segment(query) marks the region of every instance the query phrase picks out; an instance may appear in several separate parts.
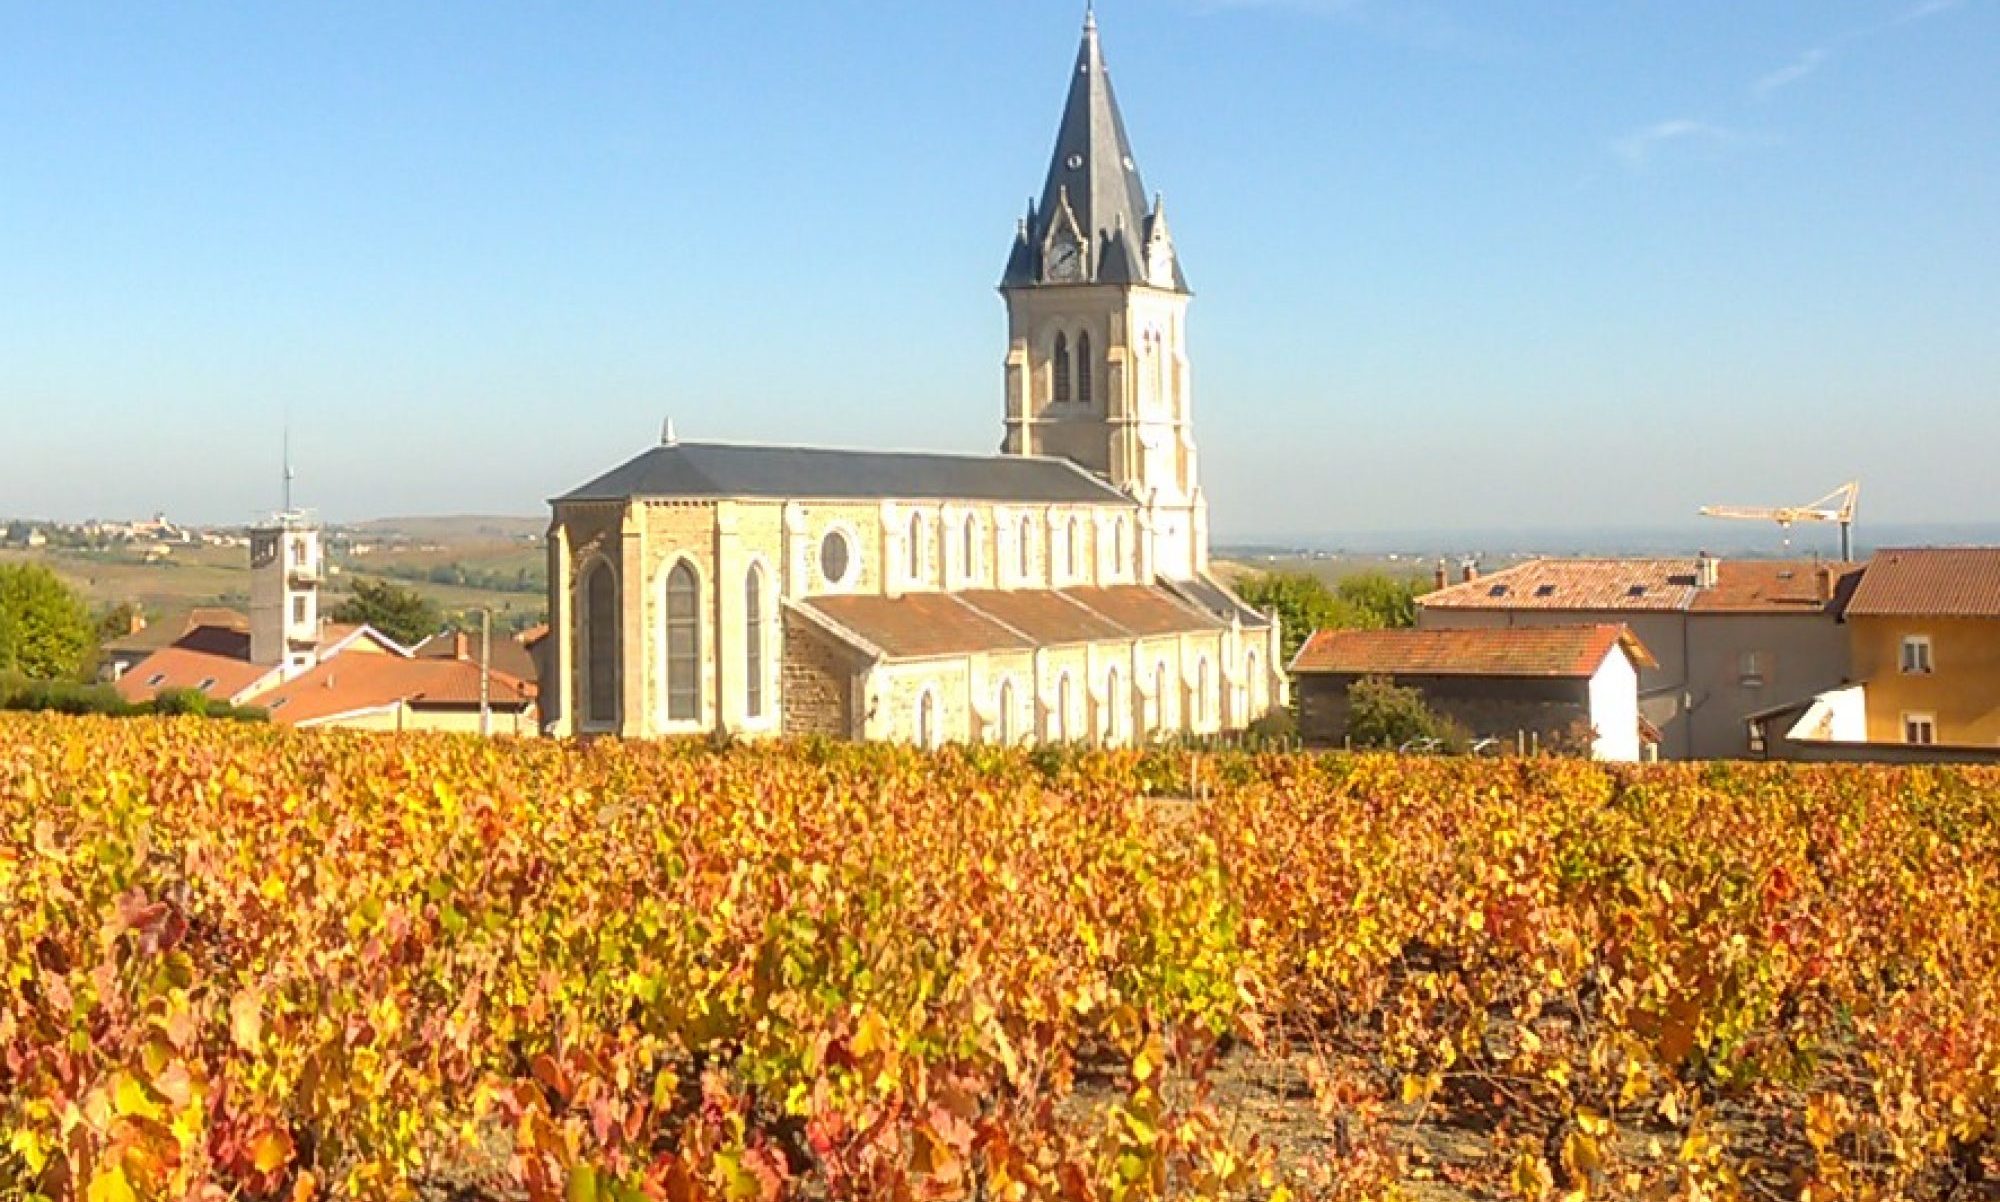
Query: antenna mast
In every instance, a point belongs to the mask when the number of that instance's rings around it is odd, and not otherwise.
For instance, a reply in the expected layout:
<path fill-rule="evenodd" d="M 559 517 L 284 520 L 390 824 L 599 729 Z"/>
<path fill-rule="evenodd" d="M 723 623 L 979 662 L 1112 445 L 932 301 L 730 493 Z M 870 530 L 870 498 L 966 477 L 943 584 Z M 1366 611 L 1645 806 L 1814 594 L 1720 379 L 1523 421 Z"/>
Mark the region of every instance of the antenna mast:
<path fill-rule="evenodd" d="M 292 487 L 295 474 L 290 455 L 289 422 L 288 417 L 284 425 L 283 442 L 282 500 L 282 511 L 286 516 L 294 513 Z"/>

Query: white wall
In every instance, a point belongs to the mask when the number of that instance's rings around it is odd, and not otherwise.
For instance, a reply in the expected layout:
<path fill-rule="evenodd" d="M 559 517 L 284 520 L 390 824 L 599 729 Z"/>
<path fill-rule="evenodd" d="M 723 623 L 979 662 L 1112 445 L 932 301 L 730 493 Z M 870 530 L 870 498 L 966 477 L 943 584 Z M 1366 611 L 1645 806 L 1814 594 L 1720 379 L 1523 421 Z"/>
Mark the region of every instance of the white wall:
<path fill-rule="evenodd" d="M 1596 732 L 1592 753 L 1595 759 L 1622 762 L 1636 762 L 1641 758 L 1638 725 L 1638 672 L 1628 654 L 1621 645 L 1614 648 L 1591 678 L 1588 691 L 1591 722 Z"/>

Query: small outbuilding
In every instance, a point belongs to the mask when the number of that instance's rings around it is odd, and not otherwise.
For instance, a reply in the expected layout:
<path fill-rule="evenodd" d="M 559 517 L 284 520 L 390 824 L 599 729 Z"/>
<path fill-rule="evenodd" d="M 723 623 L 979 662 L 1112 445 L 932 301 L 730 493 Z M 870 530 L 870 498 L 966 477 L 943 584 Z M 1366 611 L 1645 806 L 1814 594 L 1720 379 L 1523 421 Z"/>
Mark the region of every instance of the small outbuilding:
<path fill-rule="evenodd" d="M 1291 663 L 1302 737 L 1311 744 L 1338 745 L 1348 737 L 1349 687 L 1363 678 L 1383 678 L 1420 693 L 1431 710 L 1464 726 L 1476 737 L 1513 741 L 1526 735 L 1545 743 L 1587 726 L 1594 759 L 1634 762 L 1642 758 L 1642 726 L 1638 705 L 1639 669 L 1655 666 L 1653 657 L 1626 626 L 1609 624 L 1568 627 L 1366 630 L 1324 630 L 1313 633 Z"/>

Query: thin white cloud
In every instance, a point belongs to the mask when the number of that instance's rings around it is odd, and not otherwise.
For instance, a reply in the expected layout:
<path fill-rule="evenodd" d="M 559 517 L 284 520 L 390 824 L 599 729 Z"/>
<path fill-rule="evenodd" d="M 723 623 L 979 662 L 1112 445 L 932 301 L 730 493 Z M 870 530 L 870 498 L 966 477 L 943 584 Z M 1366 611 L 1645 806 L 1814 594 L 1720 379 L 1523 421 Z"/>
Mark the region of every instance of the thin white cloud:
<path fill-rule="evenodd" d="M 1733 130 L 1706 122 L 1685 118 L 1661 120 L 1611 140 L 1611 150 L 1632 171 L 1641 171 L 1649 167 L 1663 148 L 1676 144 L 1699 144 L 1715 147 L 1737 144 L 1744 140 L 1742 135 Z"/>
<path fill-rule="evenodd" d="M 1963 6 L 1963 0 L 1925 0 L 1888 21 L 1882 28 L 1891 28 L 1909 24 L 1928 19 Z"/>
<path fill-rule="evenodd" d="M 1791 62 L 1770 72 L 1753 82 L 1752 91 L 1760 101 L 1818 71 L 1846 47 L 1875 38 L 1899 28 L 1934 18 L 1963 7 L 1964 0 L 1923 0 L 1878 23 L 1844 32 L 1827 43 L 1807 49 Z"/>
<path fill-rule="evenodd" d="M 1804 52 L 1792 62 L 1763 76 L 1753 84 L 1753 90 L 1759 98 L 1763 98 L 1802 79 L 1820 69 L 1829 60 L 1830 52 L 1826 47 L 1814 47 Z"/>

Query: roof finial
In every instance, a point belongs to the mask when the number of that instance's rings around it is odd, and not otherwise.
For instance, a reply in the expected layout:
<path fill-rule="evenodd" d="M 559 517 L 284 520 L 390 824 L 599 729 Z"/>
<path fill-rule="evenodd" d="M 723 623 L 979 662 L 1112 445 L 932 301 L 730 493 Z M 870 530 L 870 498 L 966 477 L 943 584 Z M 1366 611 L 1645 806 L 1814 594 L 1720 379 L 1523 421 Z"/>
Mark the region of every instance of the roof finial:
<path fill-rule="evenodd" d="M 661 437 L 661 445 L 668 447 L 677 446 L 678 442 L 672 417 L 670 416 L 664 420 Z"/>

